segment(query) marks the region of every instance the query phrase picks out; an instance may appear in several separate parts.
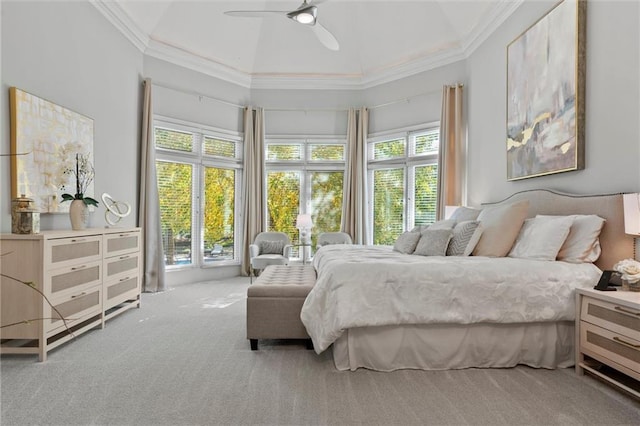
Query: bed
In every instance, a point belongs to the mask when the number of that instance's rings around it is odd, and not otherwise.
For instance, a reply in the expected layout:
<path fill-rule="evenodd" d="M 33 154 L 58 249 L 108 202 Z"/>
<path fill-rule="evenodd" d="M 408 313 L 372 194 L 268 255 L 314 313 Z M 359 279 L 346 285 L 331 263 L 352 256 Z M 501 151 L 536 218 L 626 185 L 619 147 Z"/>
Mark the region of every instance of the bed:
<path fill-rule="evenodd" d="M 527 202 L 526 216 L 533 219 L 538 216 L 597 215 L 606 221 L 599 234 L 599 256 L 595 262 L 575 263 L 506 257 L 472 256 L 421 256 L 399 253 L 388 247 L 336 245 L 320 248 L 313 259 L 319 277 L 302 308 L 301 319 L 313 341 L 317 353 L 332 348 L 335 366 L 340 370 L 372 369 L 382 371 L 409 369 L 441 370 L 477 367 L 488 368 L 510 367 L 521 364 L 539 368 L 560 368 L 574 365 L 574 289 L 595 286 L 603 269 L 610 269 L 616 261 L 634 256 L 634 239 L 625 235 L 621 195 L 581 196 L 562 194 L 547 190 L 531 190 L 518 193 L 501 202 L 482 205 L 487 209 Z"/>

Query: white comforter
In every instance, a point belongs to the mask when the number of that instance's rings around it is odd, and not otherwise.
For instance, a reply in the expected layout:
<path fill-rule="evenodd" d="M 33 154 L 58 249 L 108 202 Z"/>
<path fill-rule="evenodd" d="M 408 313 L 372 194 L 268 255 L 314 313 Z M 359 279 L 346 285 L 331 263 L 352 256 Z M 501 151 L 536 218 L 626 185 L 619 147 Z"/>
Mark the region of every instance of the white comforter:
<path fill-rule="evenodd" d="M 328 348 L 346 329 L 365 326 L 408 324 L 449 323 L 459 324 L 480 323 L 513 323 L 573 320 L 575 316 L 574 288 L 594 287 L 602 271 L 592 264 L 576 264 L 508 258 L 466 257 L 430 257 L 400 254 L 385 246 L 331 245 L 323 247 L 315 254 L 314 263 L 318 273 L 317 281 L 302 307 L 301 319 L 313 341 L 315 350 L 319 353 Z"/>

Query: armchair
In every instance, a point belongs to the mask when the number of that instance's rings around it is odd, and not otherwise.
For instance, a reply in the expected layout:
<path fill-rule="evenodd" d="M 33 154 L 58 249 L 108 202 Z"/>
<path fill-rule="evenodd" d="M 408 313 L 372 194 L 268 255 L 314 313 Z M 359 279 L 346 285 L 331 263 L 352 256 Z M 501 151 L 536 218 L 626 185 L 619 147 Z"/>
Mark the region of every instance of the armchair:
<path fill-rule="evenodd" d="M 279 232 L 263 232 L 257 235 L 253 243 L 249 246 L 250 260 L 250 283 L 254 274 L 254 270 L 262 270 L 271 265 L 288 265 L 290 255 L 292 248 L 289 237 L 285 233 Z"/>
<path fill-rule="evenodd" d="M 325 245 L 336 244 L 352 244 L 352 240 L 349 234 L 342 232 L 326 232 L 318 234 L 317 245 L 317 249 Z"/>

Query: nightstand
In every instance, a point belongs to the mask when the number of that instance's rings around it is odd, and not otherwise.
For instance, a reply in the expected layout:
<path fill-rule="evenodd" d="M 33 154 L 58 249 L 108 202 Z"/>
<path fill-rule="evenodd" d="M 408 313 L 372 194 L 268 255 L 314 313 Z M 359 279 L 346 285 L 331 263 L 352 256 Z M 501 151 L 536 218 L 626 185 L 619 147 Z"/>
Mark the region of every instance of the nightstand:
<path fill-rule="evenodd" d="M 591 289 L 577 289 L 576 295 L 576 371 L 580 376 L 586 371 L 640 398 L 640 292 L 618 291 L 599 291 Z"/>

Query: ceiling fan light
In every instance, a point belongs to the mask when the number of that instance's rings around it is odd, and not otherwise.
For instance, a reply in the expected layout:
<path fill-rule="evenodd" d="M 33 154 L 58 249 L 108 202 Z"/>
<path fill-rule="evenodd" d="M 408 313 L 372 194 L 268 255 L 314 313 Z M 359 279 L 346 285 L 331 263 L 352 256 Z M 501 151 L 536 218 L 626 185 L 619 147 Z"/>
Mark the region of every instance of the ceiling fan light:
<path fill-rule="evenodd" d="M 299 23 L 306 25 L 312 25 L 316 24 L 317 8 L 315 5 L 308 5 L 305 1 L 299 8 L 286 14 L 291 19 Z"/>

